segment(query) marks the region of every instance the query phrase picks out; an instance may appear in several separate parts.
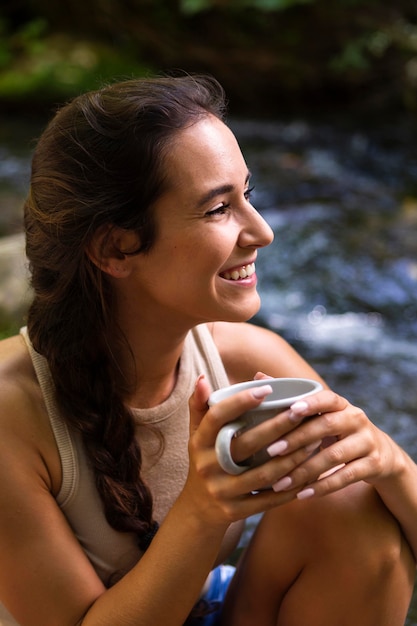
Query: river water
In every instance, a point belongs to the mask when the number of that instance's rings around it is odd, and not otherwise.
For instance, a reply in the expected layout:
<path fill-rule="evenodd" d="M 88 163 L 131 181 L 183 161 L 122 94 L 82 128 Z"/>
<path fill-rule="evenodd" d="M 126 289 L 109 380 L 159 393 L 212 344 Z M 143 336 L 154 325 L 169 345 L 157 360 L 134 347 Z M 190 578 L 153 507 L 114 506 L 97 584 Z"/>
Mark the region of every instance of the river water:
<path fill-rule="evenodd" d="M 417 186 L 417 128 L 406 122 L 380 124 L 376 127 L 337 122 L 328 123 L 299 120 L 263 122 L 233 119 L 231 125 L 239 140 L 252 173 L 255 186 L 253 202 L 271 224 L 276 238 L 268 249 L 260 251 L 257 264 L 262 307 L 254 321 L 280 332 L 308 359 L 333 388 L 364 409 L 372 420 L 385 430 L 417 461 Z M 0 120 L 0 233 L 18 227 L 15 209 L 19 206 L 27 185 L 30 142 L 37 133 L 36 126 L 2 124 Z M 407 626 L 417 626 L 417 596 L 410 610 Z"/>

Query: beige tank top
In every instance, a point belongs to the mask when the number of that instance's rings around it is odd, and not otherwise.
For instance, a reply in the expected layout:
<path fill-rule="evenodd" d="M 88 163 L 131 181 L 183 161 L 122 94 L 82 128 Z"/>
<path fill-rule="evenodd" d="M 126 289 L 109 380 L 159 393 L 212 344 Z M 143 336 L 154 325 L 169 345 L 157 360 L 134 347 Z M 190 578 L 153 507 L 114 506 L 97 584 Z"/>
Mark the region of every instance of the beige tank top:
<path fill-rule="evenodd" d="M 133 410 L 143 457 L 143 477 L 149 486 L 154 497 L 154 518 L 161 523 L 184 485 L 188 473 L 189 401 L 198 375 L 204 374 L 213 390 L 229 384 L 223 364 L 210 332 L 205 324 L 193 329 L 187 336 L 180 362 L 177 383 L 171 395 L 161 405 L 148 409 Z M 59 451 L 62 467 L 62 483 L 57 502 L 102 581 L 107 586 L 111 586 L 133 567 L 142 554 L 137 546 L 135 536 L 130 533 L 119 533 L 110 527 L 105 518 L 101 501 L 95 487 L 93 472 L 89 466 L 79 435 L 70 431 L 60 415 L 54 397 L 54 389 L 46 359 L 33 350 L 25 328 L 20 331 L 27 344 L 42 392 Z M 16 626 L 17 622 L 0 606 L 0 626 Z M 155 429 L 163 435 L 164 447 L 160 451 L 160 439 L 155 433 Z"/>

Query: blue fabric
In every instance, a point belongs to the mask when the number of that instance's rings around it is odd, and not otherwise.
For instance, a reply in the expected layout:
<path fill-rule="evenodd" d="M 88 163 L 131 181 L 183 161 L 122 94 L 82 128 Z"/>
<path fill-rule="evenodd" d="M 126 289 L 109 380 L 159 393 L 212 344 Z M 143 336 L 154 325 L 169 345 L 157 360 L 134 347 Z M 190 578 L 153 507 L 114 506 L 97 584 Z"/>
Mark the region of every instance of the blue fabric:
<path fill-rule="evenodd" d="M 209 588 L 205 595 L 200 600 L 196 608 L 201 606 L 202 609 L 207 608 L 208 614 L 201 617 L 189 617 L 186 622 L 186 626 L 218 626 L 222 608 L 223 602 L 225 598 L 228 587 L 235 572 L 235 568 L 230 565 L 221 565 L 213 570 Z"/>

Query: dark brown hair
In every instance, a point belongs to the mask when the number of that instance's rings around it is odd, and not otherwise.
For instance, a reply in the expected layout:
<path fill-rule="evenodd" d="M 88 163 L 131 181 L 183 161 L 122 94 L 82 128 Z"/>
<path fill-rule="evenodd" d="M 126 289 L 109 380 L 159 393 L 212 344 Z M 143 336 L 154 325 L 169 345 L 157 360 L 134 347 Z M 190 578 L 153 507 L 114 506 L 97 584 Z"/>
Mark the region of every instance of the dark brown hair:
<path fill-rule="evenodd" d="M 165 189 L 164 155 L 177 132 L 210 113 L 223 120 L 225 106 L 223 90 L 212 77 L 186 75 L 179 77 L 161 77 L 150 79 L 134 79 L 116 83 L 78 97 L 58 111 L 40 138 L 33 157 L 30 192 L 25 204 L 26 249 L 29 260 L 34 297 L 28 315 L 28 331 L 34 348 L 48 360 L 60 409 L 69 426 L 81 433 L 109 524 L 117 530 L 137 532 L 140 547 L 146 547 L 141 540 L 152 528 L 152 496 L 140 477 L 141 463 L 140 444 L 135 440 L 132 415 L 123 402 L 128 384 L 114 356 L 116 346 L 124 340 L 115 318 L 113 295 L 109 279 L 88 257 L 86 249 L 97 229 L 106 224 L 132 230 L 139 235 L 140 247 L 134 254 L 145 254 L 152 246 L 157 234 L 151 207 Z"/>

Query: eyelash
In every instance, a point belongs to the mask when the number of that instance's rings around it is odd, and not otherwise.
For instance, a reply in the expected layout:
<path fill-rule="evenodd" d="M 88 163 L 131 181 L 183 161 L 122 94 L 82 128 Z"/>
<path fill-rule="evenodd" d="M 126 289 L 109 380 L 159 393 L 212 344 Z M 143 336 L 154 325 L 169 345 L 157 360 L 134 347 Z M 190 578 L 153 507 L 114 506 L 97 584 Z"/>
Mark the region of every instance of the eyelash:
<path fill-rule="evenodd" d="M 209 217 L 219 215 L 223 215 L 227 210 L 230 207 L 230 203 L 226 203 L 224 204 L 223 204 L 217 208 L 210 211 L 205 214 Z M 247 189 L 244 193 L 245 198 L 248 202 L 255 187 L 253 186 Z"/>

